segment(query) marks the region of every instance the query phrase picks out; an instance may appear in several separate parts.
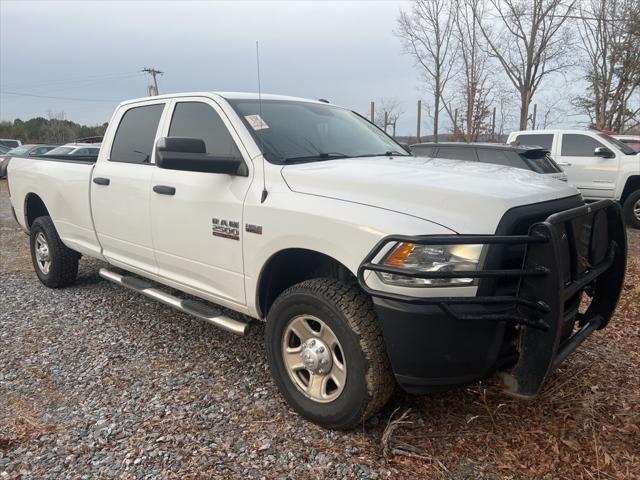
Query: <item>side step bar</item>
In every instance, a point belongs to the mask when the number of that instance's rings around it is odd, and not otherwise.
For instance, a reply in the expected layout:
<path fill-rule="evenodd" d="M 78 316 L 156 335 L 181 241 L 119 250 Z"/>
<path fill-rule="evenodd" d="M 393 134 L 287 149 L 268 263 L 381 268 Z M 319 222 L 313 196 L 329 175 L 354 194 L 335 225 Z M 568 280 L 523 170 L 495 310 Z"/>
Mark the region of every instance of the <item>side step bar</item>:
<path fill-rule="evenodd" d="M 249 327 L 248 323 L 236 320 L 224 315 L 218 310 L 205 304 L 192 300 L 181 299 L 156 288 L 150 283 L 139 278 L 120 274 L 111 271 L 104 268 L 100 268 L 99 273 L 100 276 L 112 282 L 130 289 L 161 302 L 180 311 L 191 315 L 208 322 L 222 329 L 237 335 L 244 336 L 247 332 Z"/>

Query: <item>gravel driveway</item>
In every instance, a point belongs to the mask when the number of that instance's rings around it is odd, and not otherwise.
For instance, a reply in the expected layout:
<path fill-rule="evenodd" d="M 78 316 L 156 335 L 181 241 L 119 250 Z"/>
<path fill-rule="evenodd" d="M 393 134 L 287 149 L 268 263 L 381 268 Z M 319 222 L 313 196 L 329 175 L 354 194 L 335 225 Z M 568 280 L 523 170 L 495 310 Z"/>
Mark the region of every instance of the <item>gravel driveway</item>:
<path fill-rule="evenodd" d="M 27 249 L 28 240 L 10 216 L 5 180 L 0 183 L 0 478 L 89 478 L 106 477 L 139 478 L 346 478 L 523 478 L 542 474 L 568 478 L 576 459 L 571 442 L 579 449 L 592 448 L 591 431 L 584 433 L 584 413 L 605 403 L 618 428 L 631 417 L 624 417 L 624 409 L 634 402 L 637 415 L 638 359 L 614 360 L 636 371 L 627 386 L 610 370 L 595 383 L 591 378 L 581 381 L 575 371 L 602 360 L 611 366 L 611 357 L 628 348 L 622 336 L 616 340 L 600 333 L 566 363 L 549 384 L 553 393 L 530 405 L 505 398 L 493 383 L 425 397 L 414 397 L 398 392 L 385 410 L 355 432 L 331 432 L 302 420 L 288 408 L 270 379 L 262 342 L 263 328 L 256 324 L 247 337 L 238 338 L 101 279 L 96 272 L 102 263 L 83 258 L 77 286 L 57 291 L 44 288 L 33 273 Z M 631 472 L 629 466 L 640 460 L 634 440 L 640 439 L 637 418 L 628 432 L 616 433 L 627 450 L 608 453 L 601 423 L 596 423 L 603 444 L 596 453 L 600 469 L 614 476 Z M 383 439 L 383 432 L 394 409 L 409 410 L 406 424 L 394 424 L 397 430 Z M 610 395 L 583 406 L 596 393 L 616 388 L 616 399 Z M 577 402 L 553 403 L 567 400 L 567 379 L 575 390 Z M 633 311 L 640 305 L 640 294 L 633 290 Z M 514 449 L 516 455 L 504 455 L 504 448 Z M 584 472 L 592 472 L 591 464 L 585 464 Z M 542 453 L 528 457 L 537 447 Z M 521 438 L 522 429 L 532 436 Z"/>

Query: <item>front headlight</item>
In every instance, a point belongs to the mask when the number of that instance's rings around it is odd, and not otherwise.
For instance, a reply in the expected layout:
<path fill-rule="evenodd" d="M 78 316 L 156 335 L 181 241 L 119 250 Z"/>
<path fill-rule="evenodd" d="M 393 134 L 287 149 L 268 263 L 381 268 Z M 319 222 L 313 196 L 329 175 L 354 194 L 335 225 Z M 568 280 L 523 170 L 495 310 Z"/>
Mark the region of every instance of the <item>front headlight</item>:
<path fill-rule="evenodd" d="M 411 243 L 399 242 L 384 258 L 381 263 L 387 266 L 425 272 L 454 272 L 473 271 L 477 270 L 483 248 L 483 244 L 437 245 L 420 245 Z M 376 272 L 384 283 L 393 285 L 413 287 L 444 286 L 460 286 L 473 284 L 475 279 L 471 278 L 442 278 L 424 279 L 392 273 Z"/>

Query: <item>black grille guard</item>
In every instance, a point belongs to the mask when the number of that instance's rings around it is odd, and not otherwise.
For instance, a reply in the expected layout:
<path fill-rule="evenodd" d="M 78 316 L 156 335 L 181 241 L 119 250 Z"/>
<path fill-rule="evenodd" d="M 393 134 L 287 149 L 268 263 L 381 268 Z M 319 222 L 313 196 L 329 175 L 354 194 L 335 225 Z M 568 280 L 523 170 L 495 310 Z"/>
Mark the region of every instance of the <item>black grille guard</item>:
<path fill-rule="evenodd" d="M 371 296 L 410 303 L 436 306 L 456 321 L 489 321 L 504 322 L 520 325 L 518 343 L 519 358 L 514 368 L 503 376 L 506 386 L 515 395 L 529 397 L 536 394 L 549 371 L 556 367 L 594 331 L 605 327 L 613 314 L 623 285 L 626 265 L 626 235 L 619 205 L 611 200 L 604 200 L 552 214 L 543 221 L 532 224 L 527 235 L 437 235 L 415 236 L 391 235 L 382 239 L 365 258 L 358 269 L 357 276 L 361 288 Z M 420 245 L 482 244 L 525 245 L 524 260 L 521 269 L 494 269 L 453 272 L 428 272 L 398 268 L 373 262 L 383 249 L 398 242 L 409 242 Z M 515 278 L 518 282 L 517 294 L 505 296 L 444 297 L 418 297 L 374 289 L 366 285 L 365 276 L 366 271 L 396 274 L 416 278 L 495 278 Z M 583 291 L 592 299 L 585 312 L 579 314 L 575 309 L 565 313 L 565 303 Z M 562 332 L 566 321 L 578 321 L 579 330 L 561 344 Z M 471 313 L 454 311 L 462 305 L 479 307 Z"/>

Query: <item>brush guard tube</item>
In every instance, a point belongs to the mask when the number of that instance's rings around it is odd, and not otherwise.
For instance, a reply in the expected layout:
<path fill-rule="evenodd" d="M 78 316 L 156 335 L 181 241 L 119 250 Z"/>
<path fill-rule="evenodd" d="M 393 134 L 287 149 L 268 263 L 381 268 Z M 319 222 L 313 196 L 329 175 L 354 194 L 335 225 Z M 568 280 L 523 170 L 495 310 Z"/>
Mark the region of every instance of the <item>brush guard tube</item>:
<path fill-rule="evenodd" d="M 357 274 L 361 288 L 379 303 L 390 301 L 395 305 L 408 304 L 412 308 L 421 305 L 436 308 L 452 322 L 457 322 L 461 331 L 471 324 L 497 325 L 513 324 L 517 330 L 516 346 L 517 360 L 510 370 L 500 373 L 508 392 L 519 397 L 530 398 L 538 394 L 547 376 L 594 331 L 605 327 L 613 314 L 623 285 L 626 265 L 626 236 L 620 206 L 611 200 L 603 200 L 553 214 L 530 227 L 527 235 L 448 235 L 414 236 L 391 235 L 382 239 L 360 264 Z M 398 268 L 373 262 L 383 250 L 399 242 L 409 242 L 420 245 L 477 244 L 526 245 L 521 269 L 498 269 L 456 272 L 428 272 Z M 519 282 L 516 295 L 460 297 L 418 297 L 374 289 L 367 285 L 364 274 L 368 271 L 391 273 L 417 278 L 514 278 Z M 565 309 L 567 304 L 581 298 L 583 292 L 592 300 L 585 312 Z M 562 334 L 569 322 L 578 324 L 577 331 L 568 336 Z M 382 329 L 386 336 L 393 328 L 392 319 L 386 318 Z M 391 350 L 402 350 L 396 334 Z M 394 352 L 390 350 L 389 355 L 394 367 Z M 424 317 L 415 320 L 425 322 Z"/>

